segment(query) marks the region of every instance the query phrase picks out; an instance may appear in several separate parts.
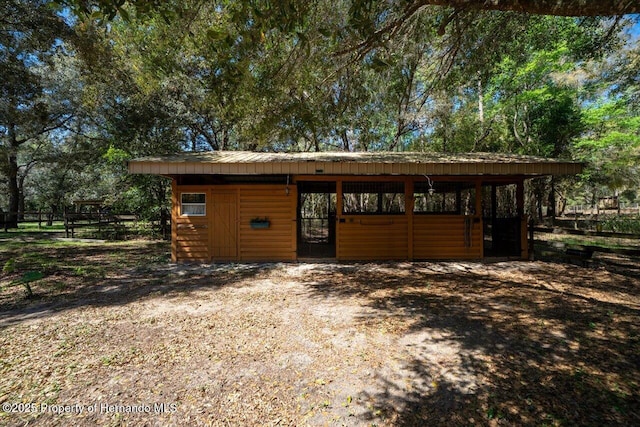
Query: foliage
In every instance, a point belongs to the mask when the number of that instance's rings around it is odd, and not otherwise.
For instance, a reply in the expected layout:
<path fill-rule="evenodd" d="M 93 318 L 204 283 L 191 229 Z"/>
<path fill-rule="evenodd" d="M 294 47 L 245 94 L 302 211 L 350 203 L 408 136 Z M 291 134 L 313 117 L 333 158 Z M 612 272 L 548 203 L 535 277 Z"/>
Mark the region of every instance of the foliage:
<path fill-rule="evenodd" d="M 619 233 L 626 233 L 640 235 L 640 216 L 632 217 L 615 216 L 613 217 L 605 217 L 601 222 L 603 231 L 609 231 Z"/>
<path fill-rule="evenodd" d="M 151 220 L 169 206 L 169 184 L 164 178 L 126 175 L 126 161 L 135 157 L 207 150 L 313 151 L 332 150 L 413 150 L 431 152 L 497 151 L 581 159 L 589 165 L 577 188 L 585 192 L 625 191 L 637 183 L 638 49 L 618 32 L 634 23 L 626 18 L 540 16 L 504 11 L 460 10 L 418 2 L 320 1 L 214 1 L 38 1 L 11 0 L 4 6 L 10 28 L 0 41 L 5 92 L 16 97 L 3 96 L 3 117 L 15 119 L 1 123 L 2 137 L 0 169 L 9 199 L 0 192 L 0 204 L 12 211 L 31 207 L 62 212 L 75 198 L 104 198 L 118 211 L 134 211 Z M 554 182 L 545 191 L 566 192 Z M 578 197 L 568 189 L 566 198 Z"/>
<path fill-rule="evenodd" d="M 11 285 L 20 285 L 25 288 L 26 296 L 27 300 L 36 297 L 31 287 L 31 283 L 38 281 L 45 277 L 43 273 L 39 271 L 28 271 L 23 274 L 16 280 L 12 281 Z"/>
<path fill-rule="evenodd" d="M 640 87 L 640 79 L 636 66 L 640 57 L 640 49 L 636 46 L 623 48 L 613 53 L 607 61 L 593 64 L 588 68 L 589 78 L 587 85 L 590 95 L 583 110 L 585 130 L 574 146 L 574 151 L 577 158 L 586 162 L 588 166 L 583 177 L 585 183 L 595 195 L 605 195 L 625 193 L 630 197 L 640 183 L 640 117 L 638 113 L 639 100 L 637 94 Z M 604 82 L 602 76 L 608 77 Z"/>

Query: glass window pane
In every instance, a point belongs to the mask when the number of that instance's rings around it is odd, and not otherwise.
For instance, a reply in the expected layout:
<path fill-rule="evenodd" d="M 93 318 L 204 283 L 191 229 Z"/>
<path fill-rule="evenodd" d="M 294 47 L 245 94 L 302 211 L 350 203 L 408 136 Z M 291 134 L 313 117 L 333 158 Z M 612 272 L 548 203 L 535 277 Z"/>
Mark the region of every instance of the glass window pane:
<path fill-rule="evenodd" d="M 204 203 L 206 202 L 204 193 L 182 193 L 182 203 Z"/>
<path fill-rule="evenodd" d="M 181 215 L 186 216 L 206 216 L 206 197 L 205 193 L 181 193 Z"/>

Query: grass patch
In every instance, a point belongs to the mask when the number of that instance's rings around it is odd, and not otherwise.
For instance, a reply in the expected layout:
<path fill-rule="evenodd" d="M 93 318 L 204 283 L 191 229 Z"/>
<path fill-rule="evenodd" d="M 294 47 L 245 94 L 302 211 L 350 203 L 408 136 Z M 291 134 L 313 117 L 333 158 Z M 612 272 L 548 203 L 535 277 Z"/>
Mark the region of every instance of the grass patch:
<path fill-rule="evenodd" d="M 128 240 L 145 238 L 148 239 L 160 239 L 162 238 L 158 225 L 149 221 L 140 220 L 114 224 L 104 224 L 99 227 L 96 225 L 84 225 L 77 224 L 73 233 L 75 238 L 118 240 Z M 6 231 L 0 228 L 0 239 L 10 239 L 22 237 L 30 237 L 40 233 L 52 234 L 61 236 L 66 236 L 66 232 L 64 221 L 54 221 L 51 226 L 47 226 L 45 221 L 39 226 L 37 222 L 30 222 L 20 223 L 17 229 L 10 229 Z"/>
<path fill-rule="evenodd" d="M 27 297 L 48 297 L 70 292 L 80 287 L 95 286 L 110 276 L 121 274 L 122 270 L 128 268 L 147 268 L 151 265 L 170 262 L 169 243 L 162 241 L 141 240 L 121 242 L 88 242 L 59 240 L 48 238 L 37 239 L 23 238 L 16 238 L 0 242 L 0 259 L 6 260 L 2 266 L 2 275 L 0 279 L 0 305 L 17 303 L 25 296 L 15 292 L 15 286 L 20 285 L 25 288 Z"/>
<path fill-rule="evenodd" d="M 536 233 L 536 241 L 556 242 L 560 242 L 570 246 L 595 246 L 608 249 L 640 249 L 640 240 L 594 236 L 583 236 L 547 233 Z"/>
<path fill-rule="evenodd" d="M 38 223 L 33 222 L 21 223 L 19 224 L 18 231 L 31 232 L 36 232 L 59 231 L 65 231 L 64 221 L 54 221 L 50 226 L 43 222 L 39 227 Z"/>

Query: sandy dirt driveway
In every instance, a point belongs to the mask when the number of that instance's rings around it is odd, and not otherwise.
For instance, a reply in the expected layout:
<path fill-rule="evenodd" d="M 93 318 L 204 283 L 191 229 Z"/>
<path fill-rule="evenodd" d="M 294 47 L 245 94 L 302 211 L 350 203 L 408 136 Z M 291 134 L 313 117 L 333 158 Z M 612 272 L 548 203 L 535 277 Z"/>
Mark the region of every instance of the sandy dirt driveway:
<path fill-rule="evenodd" d="M 361 426 L 378 425 L 640 425 L 640 268 L 633 263 L 615 267 L 582 267 L 547 262 L 443 263 L 327 263 L 188 265 L 159 264 L 110 270 L 94 280 L 78 285 L 72 293 L 0 312 L 1 425 L 104 425 L 108 426 L 229 425 Z"/>

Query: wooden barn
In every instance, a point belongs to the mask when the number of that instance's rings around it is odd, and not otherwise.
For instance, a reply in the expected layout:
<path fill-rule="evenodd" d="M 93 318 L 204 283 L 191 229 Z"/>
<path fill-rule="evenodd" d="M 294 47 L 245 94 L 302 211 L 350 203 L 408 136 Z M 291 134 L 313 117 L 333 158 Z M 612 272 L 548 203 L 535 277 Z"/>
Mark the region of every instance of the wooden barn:
<path fill-rule="evenodd" d="M 481 153 L 458 155 L 386 152 L 262 153 L 221 151 L 141 158 L 128 162 L 129 173 L 161 175 L 172 178 L 172 261 L 288 261 L 317 258 L 344 260 L 390 260 L 479 259 L 494 256 L 528 258 L 527 219 L 524 213 L 524 180 L 532 177 L 580 173 L 582 164 L 527 156 Z"/>

